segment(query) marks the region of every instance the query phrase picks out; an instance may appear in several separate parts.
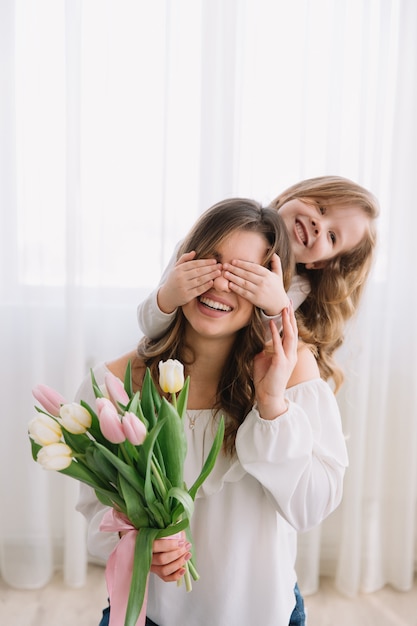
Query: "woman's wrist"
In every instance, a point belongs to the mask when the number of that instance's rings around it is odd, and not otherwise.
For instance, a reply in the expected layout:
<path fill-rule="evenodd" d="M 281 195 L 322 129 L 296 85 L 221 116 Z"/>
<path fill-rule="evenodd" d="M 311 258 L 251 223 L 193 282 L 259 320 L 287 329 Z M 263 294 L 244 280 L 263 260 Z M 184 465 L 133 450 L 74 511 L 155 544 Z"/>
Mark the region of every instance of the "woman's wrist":
<path fill-rule="evenodd" d="M 281 402 L 274 402 L 273 404 L 269 404 L 257 403 L 257 409 L 262 420 L 271 421 L 278 418 L 284 414 L 288 411 L 289 405 L 288 400 L 284 398 Z"/>

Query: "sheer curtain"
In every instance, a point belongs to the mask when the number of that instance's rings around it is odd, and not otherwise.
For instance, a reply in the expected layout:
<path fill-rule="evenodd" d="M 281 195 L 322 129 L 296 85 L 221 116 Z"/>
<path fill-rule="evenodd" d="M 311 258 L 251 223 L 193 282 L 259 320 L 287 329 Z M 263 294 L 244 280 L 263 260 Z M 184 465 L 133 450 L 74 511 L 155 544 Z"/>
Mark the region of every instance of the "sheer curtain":
<path fill-rule="evenodd" d="M 339 355 L 347 380 L 338 397 L 351 456 L 342 505 L 321 527 L 299 537 L 298 575 L 304 593 L 314 593 L 321 573 L 333 576 L 339 589 L 348 594 L 374 590 L 388 583 L 403 591 L 411 586 L 417 563 L 417 437 L 416 294 L 413 261 L 416 222 L 414 180 L 417 174 L 417 4 L 406 0 L 307 0 L 291 3 L 278 0 L 183 0 L 152 2 L 141 0 L 3 0 L 0 4 L 0 241 L 2 432 L 0 439 L 0 573 L 9 585 L 32 589 L 46 584 L 56 569 L 62 569 L 68 585 L 83 585 L 86 570 L 85 523 L 74 509 L 78 486 L 72 479 L 43 471 L 31 459 L 26 423 L 34 416 L 31 388 L 41 381 L 55 387 L 70 400 L 91 364 L 120 354 L 134 346 L 140 335 L 136 322 L 135 306 L 155 285 L 175 245 L 202 210 L 226 196 L 248 196 L 267 202 L 298 179 L 336 173 L 353 179 L 371 189 L 380 199 L 379 251 L 361 311 L 349 326 Z"/>

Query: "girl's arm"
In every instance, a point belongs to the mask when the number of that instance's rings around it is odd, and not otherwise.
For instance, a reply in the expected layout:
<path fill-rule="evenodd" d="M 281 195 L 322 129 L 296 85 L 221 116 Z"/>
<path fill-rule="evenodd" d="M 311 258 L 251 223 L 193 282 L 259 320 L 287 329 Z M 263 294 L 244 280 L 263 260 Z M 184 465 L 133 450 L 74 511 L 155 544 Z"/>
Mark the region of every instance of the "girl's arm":
<path fill-rule="evenodd" d="M 164 270 L 157 288 L 143 301 L 137 306 L 137 316 L 139 327 L 144 335 L 152 339 L 156 339 L 163 334 L 175 317 L 176 310 L 170 313 L 164 313 L 159 307 L 157 297 L 160 286 L 165 282 L 170 271 L 175 266 L 177 254 L 180 244 L 179 242 L 176 247 L 173 254 L 170 259 L 167 266 Z"/>
<path fill-rule="evenodd" d="M 183 254 L 176 262 L 176 254 L 171 258 L 170 262 L 165 270 L 158 288 L 137 308 L 138 323 L 145 335 L 151 338 L 157 338 L 166 330 L 176 314 L 177 308 L 189 302 L 209 289 L 213 286 L 213 280 L 220 275 L 220 264 L 214 259 L 195 259 L 195 251 Z"/>

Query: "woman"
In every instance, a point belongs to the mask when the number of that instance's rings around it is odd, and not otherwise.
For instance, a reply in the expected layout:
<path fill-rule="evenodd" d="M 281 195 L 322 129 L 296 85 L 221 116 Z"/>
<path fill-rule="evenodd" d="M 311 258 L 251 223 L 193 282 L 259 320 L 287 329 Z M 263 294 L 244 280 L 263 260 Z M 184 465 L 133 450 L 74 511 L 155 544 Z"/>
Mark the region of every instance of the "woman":
<path fill-rule="evenodd" d="M 179 579 L 184 573 L 184 564 L 190 555 L 190 545 L 180 545 L 176 539 L 155 541 L 146 614 L 157 626 L 252 626 L 258 622 L 264 626 L 285 626 L 305 623 L 302 615 L 297 616 L 295 606 L 296 573 L 294 568 L 296 553 L 296 534 L 317 525 L 335 509 L 340 502 L 347 457 L 338 408 L 330 387 L 321 379 L 315 358 L 308 346 L 298 341 L 296 323 L 291 303 L 282 313 L 282 337 L 274 324 L 270 323 L 271 341 L 265 344 L 261 311 L 249 301 L 231 290 L 222 266 L 238 259 L 257 267 L 269 268 L 274 255 L 280 255 L 284 285 L 289 286 L 293 261 L 287 231 L 276 211 L 246 199 L 233 199 L 219 203 L 202 215 L 183 243 L 179 255 L 195 249 L 197 258 L 215 258 L 220 266 L 220 273 L 209 290 L 180 307 L 170 328 L 157 340 L 143 340 L 135 352 L 95 369 L 96 380 L 101 383 L 107 370 L 122 379 L 127 362 L 131 359 L 135 385 L 140 388 L 146 366 L 150 368 L 155 381 L 159 361 L 174 358 L 184 363 L 186 375 L 190 375 L 185 480 L 190 485 L 199 472 L 212 442 L 216 422 L 222 413 L 226 419 L 224 447 L 211 474 L 197 494 L 191 528 L 200 579 L 189 593 L 168 583 Z M 88 487 L 83 487 L 78 507 L 89 520 L 89 550 L 105 560 L 118 540 L 117 536 L 107 537 L 98 530 L 105 510 Z M 89 379 L 78 392 L 78 397 L 91 402 Z"/>

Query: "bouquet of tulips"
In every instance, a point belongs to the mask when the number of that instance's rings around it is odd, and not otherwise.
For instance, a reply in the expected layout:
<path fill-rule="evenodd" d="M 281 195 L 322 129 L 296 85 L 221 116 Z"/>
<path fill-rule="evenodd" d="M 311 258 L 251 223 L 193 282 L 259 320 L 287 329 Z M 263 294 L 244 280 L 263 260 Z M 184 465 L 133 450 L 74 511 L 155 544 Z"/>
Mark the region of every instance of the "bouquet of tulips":
<path fill-rule="evenodd" d="M 105 530 L 127 530 L 107 563 L 106 574 L 108 587 L 119 586 L 119 594 L 109 591 L 111 603 L 111 617 L 117 613 L 124 616 L 124 626 L 134 626 L 146 608 L 147 582 L 151 564 L 154 539 L 171 536 L 184 530 L 189 535 L 189 526 L 197 491 L 212 470 L 221 447 L 224 434 L 224 419 L 220 420 L 212 446 L 200 474 L 189 489 L 184 483 L 183 470 L 187 447 L 183 421 L 187 405 L 189 378 L 184 382 L 183 365 L 177 361 L 159 362 L 160 388 L 171 395 L 171 402 L 159 394 L 147 368 L 141 391 L 133 392 L 130 362 L 123 382 L 109 372 L 105 375 L 105 388 L 99 387 L 91 370 L 91 377 L 96 403 L 94 408 L 83 401 L 79 403 L 67 403 L 59 393 L 43 384 L 33 388 L 33 394 L 43 408 L 35 407 L 39 414 L 28 424 L 33 458 L 45 468 L 55 470 L 79 480 L 93 488 L 100 502 L 110 507 L 109 513 L 114 518 L 103 525 Z M 126 591 L 122 588 L 126 581 L 109 580 L 107 569 L 115 566 L 111 561 L 120 545 L 130 541 L 131 577 Z M 187 590 L 191 590 L 191 579 L 198 580 L 198 575 L 192 557 L 186 564 L 185 582 Z M 123 563 L 123 571 L 130 569 Z M 118 622 L 123 624 L 123 616 Z"/>

